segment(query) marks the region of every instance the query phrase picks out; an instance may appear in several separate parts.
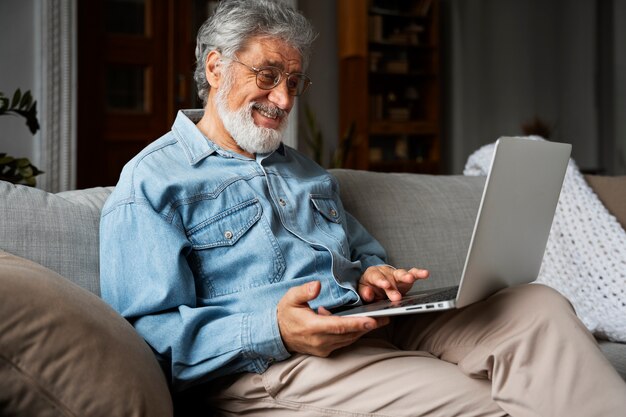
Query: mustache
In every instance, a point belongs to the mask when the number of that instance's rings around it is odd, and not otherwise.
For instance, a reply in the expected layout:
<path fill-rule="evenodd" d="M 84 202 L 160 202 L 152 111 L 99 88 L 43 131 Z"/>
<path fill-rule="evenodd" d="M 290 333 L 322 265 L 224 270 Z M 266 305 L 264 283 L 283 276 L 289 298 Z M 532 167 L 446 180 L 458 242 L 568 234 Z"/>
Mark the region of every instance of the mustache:
<path fill-rule="evenodd" d="M 284 110 L 276 106 L 261 103 L 257 102 L 252 102 L 252 108 L 263 112 L 268 114 L 273 117 L 283 118 L 283 117 L 287 116 L 287 111 Z"/>

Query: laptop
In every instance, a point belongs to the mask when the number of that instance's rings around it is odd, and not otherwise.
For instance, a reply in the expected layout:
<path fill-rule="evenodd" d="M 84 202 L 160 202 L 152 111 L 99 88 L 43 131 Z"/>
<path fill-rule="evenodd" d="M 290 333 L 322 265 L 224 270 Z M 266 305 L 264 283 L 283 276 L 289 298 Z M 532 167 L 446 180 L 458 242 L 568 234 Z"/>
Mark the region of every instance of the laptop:
<path fill-rule="evenodd" d="M 386 300 L 355 307 L 348 306 L 332 313 L 341 316 L 387 316 L 428 312 L 460 308 L 482 300 L 501 289 L 534 281 L 538 277 L 571 151 L 571 144 L 509 137 L 502 137 L 497 140 L 489 172 L 485 182 L 482 196 L 459 285 L 436 290 L 409 293 L 399 301 Z"/>

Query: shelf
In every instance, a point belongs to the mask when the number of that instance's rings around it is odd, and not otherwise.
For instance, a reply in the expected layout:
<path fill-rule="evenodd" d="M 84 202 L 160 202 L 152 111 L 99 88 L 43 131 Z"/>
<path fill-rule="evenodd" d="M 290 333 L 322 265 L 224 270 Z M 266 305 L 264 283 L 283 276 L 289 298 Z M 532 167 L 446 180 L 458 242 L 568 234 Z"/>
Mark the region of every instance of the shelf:
<path fill-rule="evenodd" d="M 379 40 L 375 39 L 371 39 L 368 41 L 371 46 L 380 47 L 408 48 L 414 49 L 431 50 L 437 48 L 431 44 L 427 44 L 416 42 L 418 43 L 413 43 L 406 41 L 383 40 L 383 39 Z"/>
<path fill-rule="evenodd" d="M 389 71 L 369 71 L 370 76 L 377 77 L 387 77 L 391 76 L 395 77 L 398 76 L 407 77 L 424 78 L 435 77 L 438 75 L 433 72 L 429 71 L 413 71 L 405 72 L 397 71 L 399 72 Z"/>
<path fill-rule="evenodd" d="M 380 171 L 436 173 L 440 170 L 441 134 L 440 121 L 441 117 L 440 100 L 441 84 L 439 37 L 439 0 L 338 0 L 338 21 L 340 69 L 340 136 L 352 125 L 354 134 L 345 164 L 348 168 Z"/>
<path fill-rule="evenodd" d="M 396 135 L 400 134 L 411 135 L 415 135 L 419 134 L 424 135 L 435 135 L 439 133 L 439 129 L 434 122 L 426 121 L 396 121 L 385 120 L 381 121 L 371 121 L 369 130 L 372 135 Z"/>
<path fill-rule="evenodd" d="M 409 13 L 393 9 L 387 9 L 379 7 L 370 7 L 368 13 L 371 15 L 377 15 L 385 17 L 389 17 L 409 19 L 417 19 L 427 21 L 427 16 L 415 13 Z"/>

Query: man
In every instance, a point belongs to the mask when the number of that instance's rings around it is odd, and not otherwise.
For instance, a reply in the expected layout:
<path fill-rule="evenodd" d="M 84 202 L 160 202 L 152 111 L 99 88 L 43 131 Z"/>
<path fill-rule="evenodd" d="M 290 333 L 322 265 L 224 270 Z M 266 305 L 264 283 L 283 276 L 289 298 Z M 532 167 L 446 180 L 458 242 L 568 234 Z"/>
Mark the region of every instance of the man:
<path fill-rule="evenodd" d="M 554 291 L 537 284 L 505 291 L 463 310 L 398 319 L 330 316 L 329 308 L 384 298 L 399 299 L 416 280 L 428 278 L 424 269 L 397 269 L 385 264 L 383 248 L 343 209 L 334 177 L 280 141 L 295 99 L 312 83 L 303 72 L 314 35 L 309 23 L 298 12 L 279 2 L 267 0 L 222 1 L 213 15 L 198 33 L 196 80 L 205 109 L 179 113 L 170 133 L 155 141 L 125 166 L 119 182 L 103 210 L 101 226 L 101 281 L 103 298 L 128 319 L 151 346 L 166 371 L 174 391 L 194 391 L 223 415 L 296 415 L 413 416 L 417 415 L 616 416 L 626 408 L 625 385 L 603 356 L 566 301 Z"/>

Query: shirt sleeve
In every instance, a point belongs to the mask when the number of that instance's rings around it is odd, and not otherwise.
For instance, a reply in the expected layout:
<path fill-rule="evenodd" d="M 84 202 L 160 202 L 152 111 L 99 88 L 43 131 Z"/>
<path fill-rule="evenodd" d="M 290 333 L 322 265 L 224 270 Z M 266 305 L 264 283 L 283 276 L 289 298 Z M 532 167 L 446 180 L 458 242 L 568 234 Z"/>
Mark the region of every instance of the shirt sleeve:
<path fill-rule="evenodd" d="M 357 261 L 361 263 L 361 273 L 363 273 L 368 267 L 387 264 L 387 256 L 383 247 L 367 230 L 359 221 L 346 211 L 340 198 L 339 185 L 337 178 L 331 175 L 336 200 L 340 209 L 345 215 L 345 230 L 349 244 L 351 261 Z"/>
<path fill-rule="evenodd" d="M 350 213 L 346 212 L 346 216 L 348 232 L 348 236 L 351 252 L 351 257 L 353 261 L 360 261 L 362 266 L 362 273 L 370 266 L 382 265 L 386 264 L 387 255 L 383 247 Z"/>
<path fill-rule="evenodd" d="M 261 314 L 231 313 L 221 306 L 197 305 L 194 276 L 188 263 L 191 246 L 183 229 L 160 215 L 145 203 L 127 202 L 103 213 L 100 228 L 101 297 L 130 322 L 156 353 L 169 376 L 174 390 L 181 390 L 193 384 L 210 380 L 220 376 L 240 372 L 262 372 L 274 361 L 282 360 L 290 356 L 282 343 L 275 310 L 269 309 Z"/>

